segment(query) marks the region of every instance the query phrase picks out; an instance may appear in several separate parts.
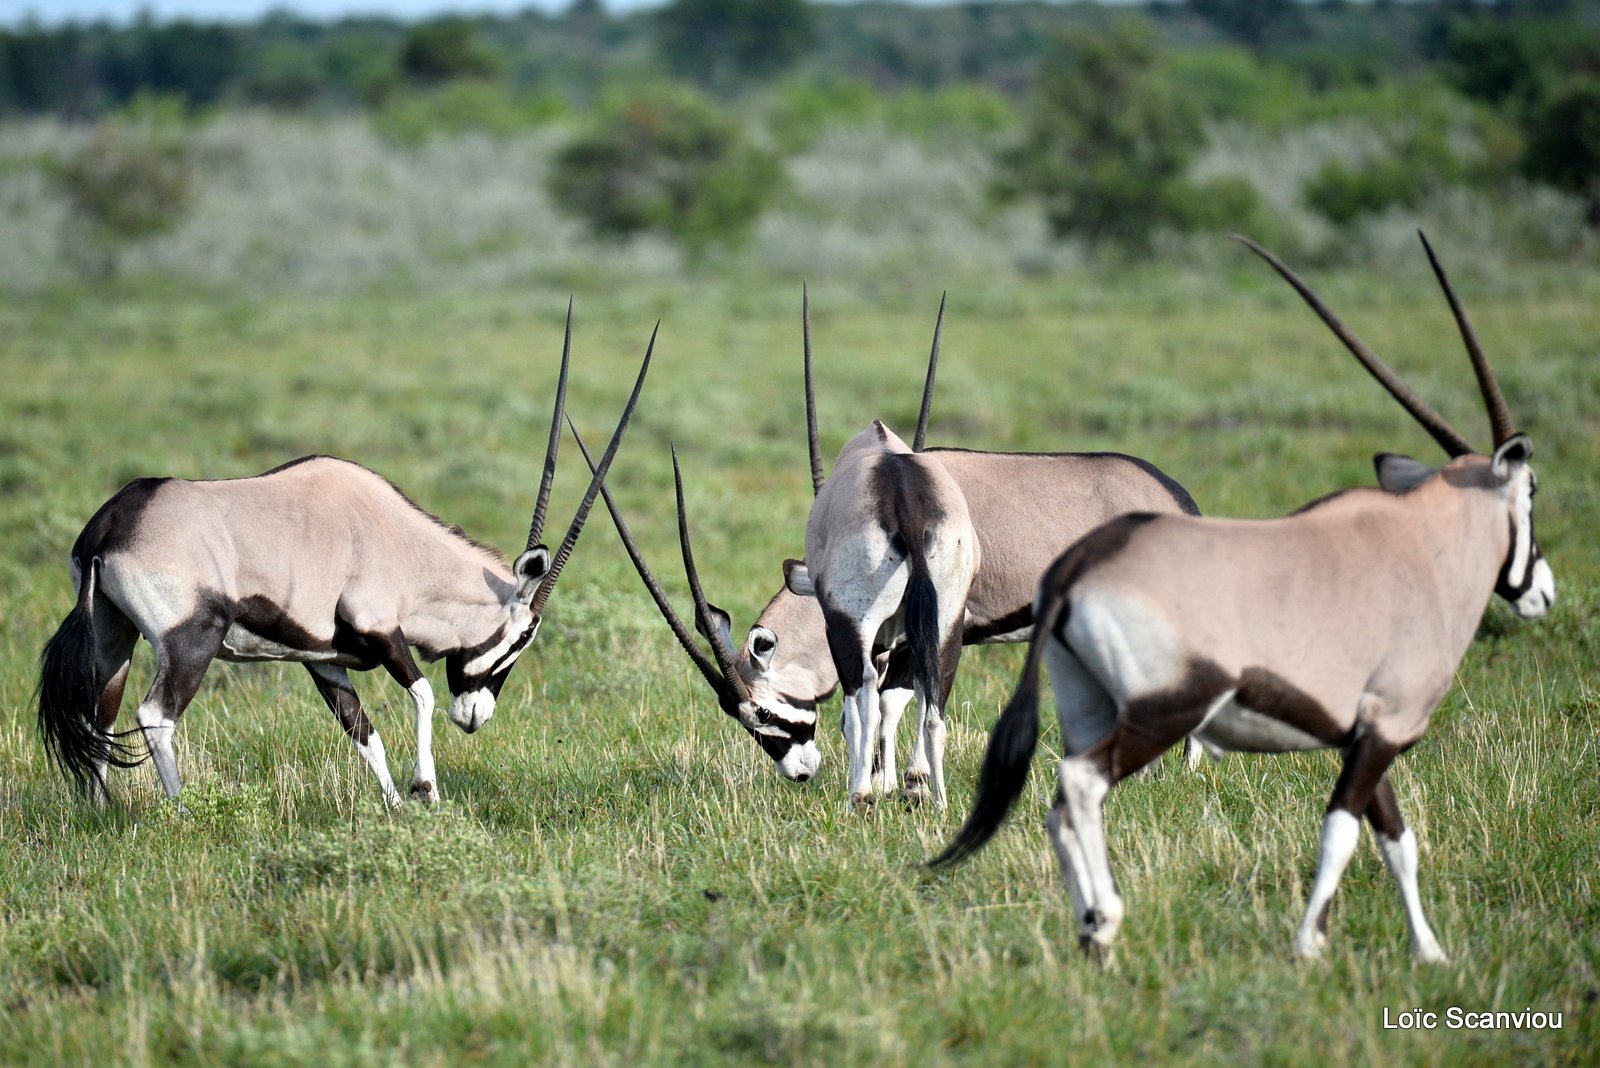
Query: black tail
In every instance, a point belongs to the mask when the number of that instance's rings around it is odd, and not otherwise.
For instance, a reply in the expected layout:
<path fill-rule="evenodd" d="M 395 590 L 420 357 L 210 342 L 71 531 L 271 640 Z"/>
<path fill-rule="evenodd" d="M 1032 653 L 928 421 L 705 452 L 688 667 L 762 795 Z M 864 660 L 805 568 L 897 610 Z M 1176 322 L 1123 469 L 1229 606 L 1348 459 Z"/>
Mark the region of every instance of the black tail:
<path fill-rule="evenodd" d="M 922 539 L 918 536 L 909 548 L 910 575 L 906 592 L 906 633 L 914 678 L 922 690 L 925 700 L 943 707 L 944 698 L 941 666 L 941 652 L 942 636 L 939 631 L 938 594 L 928 570 Z"/>
<path fill-rule="evenodd" d="M 101 687 L 96 668 L 93 613 L 96 561 L 92 560 L 83 570 L 77 603 L 46 644 L 40 656 L 40 678 L 36 693 L 39 727 L 48 757 L 80 791 L 87 791 L 96 783 L 104 787 L 99 765 L 107 763 L 130 768 L 141 761 L 132 758 L 130 748 L 99 728 L 95 718 Z"/>
<path fill-rule="evenodd" d="M 1067 608 L 1064 595 L 1045 609 L 1045 618 L 1037 619 L 1024 668 L 1013 695 L 992 729 L 970 815 L 945 850 L 927 863 L 931 867 L 958 862 L 983 847 L 996 832 L 1024 788 L 1039 735 L 1038 713 L 1041 665 L 1045 646 Z"/>

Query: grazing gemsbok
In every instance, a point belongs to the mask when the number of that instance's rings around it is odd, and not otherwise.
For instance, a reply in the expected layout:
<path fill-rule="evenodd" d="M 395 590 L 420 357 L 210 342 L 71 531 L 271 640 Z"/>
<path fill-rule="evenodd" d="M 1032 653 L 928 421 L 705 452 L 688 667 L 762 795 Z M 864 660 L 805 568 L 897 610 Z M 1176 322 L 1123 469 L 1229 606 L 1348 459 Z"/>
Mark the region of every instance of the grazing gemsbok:
<path fill-rule="evenodd" d="M 1117 453 L 998 453 L 936 448 L 927 450 L 956 482 L 965 500 L 983 557 L 967 593 L 961 640 L 966 645 L 1026 641 L 1032 630 L 1032 601 L 1039 573 L 1076 538 L 1111 517 L 1128 511 L 1197 512 L 1193 500 L 1181 486 L 1148 462 Z M 665 597 L 606 487 L 603 493 L 619 534 L 643 581 L 678 640 L 709 685 L 722 710 L 750 733 L 785 778 L 808 781 L 821 765 L 815 739 L 819 706 L 839 684 L 819 603 L 781 587 L 761 611 L 739 650 L 734 651 L 729 614 L 705 600 L 690 549 L 681 483 L 674 456 L 680 545 L 695 607 L 695 621 L 713 656 L 708 659 Z M 896 784 L 895 729 L 913 694 L 911 662 L 904 643 L 877 659 L 881 711 L 880 750 L 873 771 L 874 788 L 887 794 Z M 942 326 L 942 307 L 935 329 L 913 451 L 918 453 L 925 436 Z M 925 747 L 917 745 L 905 779 L 908 798 L 925 797 L 932 767 Z M 813 391 L 807 386 L 807 417 L 815 489 L 822 485 Z M 809 303 L 803 309 L 806 367 L 810 369 Z"/>
<path fill-rule="evenodd" d="M 106 800 L 106 765 L 131 767 L 143 761 L 111 729 L 118 714 L 134 645 L 141 634 L 154 646 L 157 672 L 136 718 L 169 798 L 181 790 L 172 742 L 175 726 L 213 659 L 304 662 L 321 694 L 381 784 L 386 803 L 399 804 L 381 739 L 363 711 L 346 671 L 384 667 L 415 702 L 418 753 L 413 792 L 430 803 L 437 798 L 431 740 L 434 693 L 411 655 L 413 645 L 427 661 L 446 660 L 451 721 L 470 734 L 488 722 L 509 671 L 539 630 L 543 610 L 575 544 L 638 401 L 653 351 L 653 334 L 628 402 L 568 531 L 553 557 L 540 539 L 556 464 L 571 344 L 571 304 L 543 473 L 526 548 L 508 568 L 501 555 L 421 510 L 388 481 L 356 463 L 324 456 L 304 457 L 256 477 L 209 481 L 149 477 L 129 483 L 96 512 L 74 544 L 70 563 L 78 601 L 42 652 L 37 717 L 47 751 L 64 774 L 98 802 Z"/>
<path fill-rule="evenodd" d="M 1086 950 L 1108 951 L 1125 911 L 1107 857 L 1101 810 L 1109 788 L 1191 732 L 1224 749 L 1264 752 L 1340 748 L 1344 763 L 1323 821 L 1318 869 L 1295 945 L 1301 956 L 1317 957 L 1325 944 L 1328 907 L 1366 817 L 1400 890 L 1418 960 L 1445 959 L 1419 903 L 1416 836 L 1404 824 L 1387 772 L 1394 758 L 1421 738 L 1475 632 L 1491 593 L 1499 593 L 1523 619 L 1541 618 L 1554 601 L 1554 579 L 1534 540 L 1531 440 L 1517 432 L 1473 329 L 1431 247 L 1426 250 L 1464 339 L 1487 408 L 1495 448 L 1481 456 L 1346 328 L 1291 270 L 1259 246 L 1245 241 L 1294 287 L 1358 359 L 1453 457 L 1441 470 L 1403 456 L 1382 453 L 1374 460 L 1381 489 L 1345 490 L 1284 518 L 1250 521 L 1130 514 L 1081 539 L 1054 563 L 1039 584 L 1034 635 L 1017 689 L 991 734 L 971 815 L 935 864 L 967 857 L 992 836 L 1021 791 L 1038 740 L 1039 666 L 1048 666 L 1063 736 L 1058 795 L 1047 821 Z"/>

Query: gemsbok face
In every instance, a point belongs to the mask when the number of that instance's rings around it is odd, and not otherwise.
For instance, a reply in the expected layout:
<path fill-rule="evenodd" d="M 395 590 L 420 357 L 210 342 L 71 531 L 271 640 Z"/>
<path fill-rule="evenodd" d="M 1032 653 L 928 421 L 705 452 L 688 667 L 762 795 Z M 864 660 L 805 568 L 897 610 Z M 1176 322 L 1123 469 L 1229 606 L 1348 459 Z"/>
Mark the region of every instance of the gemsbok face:
<path fill-rule="evenodd" d="M 1246 241 L 1295 288 L 1355 356 L 1453 458 L 1440 469 L 1391 453 L 1375 458 L 1380 489 L 1347 489 L 1276 520 L 1231 520 L 1133 514 L 1112 521 L 1085 536 L 1052 564 L 1040 581 L 1028 659 L 1011 700 L 991 734 L 971 815 L 935 864 L 958 860 L 984 845 L 1020 794 L 1038 741 L 1039 671 L 1048 668 L 1064 742 L 1057 798 L 1046 823 L 1087 951 L 1108 953 L 1125 914 L 1106 848 L 1102 804 L 1111 787 L 1190 735 L 1220 749 L 1259 752 L 1338 748 L 1344 762 L 1323 817 L 1317 873 L 1294 945 L 1300 956 L 1317 957 L 1325 946 L 1329 905 L 1366 820 L 1398 885 L 1419 961 L 1446 959 L 1419 903 L 1417 837 L 1405 824 L 1387 773 L 1394 760 L 1423 737 L 1434 709 L 1450 689 L 1491 595 L 1498 593 L 1524 618 L 1539 619 L 1555 601 L 1554 578 L 1533 537 L 1531 441 L 1516 431 L 1476 335 L 1431 247 L 1426 250 L 1460 329 L 1488 411 L 1494 449 L 1481 455 L 1392 372 L 1277 257 Z"/>
<path fill-rule="evenodd" d="M 382 667 L 411 695 L 416 715 L 418 758 L 412 792 L 429 803 L 438 799 L 432 751 L 433 690 L 411 655 L 445 661 L 452 722 L 469 734 L 485 726 L 511 669 L 537 635 L 545 606 L 574 547 L 636 406 L 653 353 L 654 333 L 628 402 L 568 531 L 554 554 L 541 542 L 562 427 L 571 343 L 571 304 L 543 472 L 526 547 L 508 567 L 503 556 L 424 512 L 385 479 L 362 466 L 332 457 L 306 457 L 251 478 L 204 481 L 140 478 L 102 505 L 77 539 L 70 558 L 78 602 L 42 651 L 37 719 L 47 752 L 66 776 L 102 803 L 108 765 L 131 767 L 144 760 L 114 731 L 134 645 L 141 635 L 154 646 L 157 668 L 150 690 L 137 711 L 138 726 L 169 798 L 181 790 L 173 747 L 175 726 L 213 660 L 303 662 L 320 694 L 378 779 L 386 803 L 399 804 L 381 739 L 362 709 L 347 672 Z"/>
<path fill-rule="evenodd" d="M 1102 521 L 1127 511 L 1198 513 L 1185 489 L 1149 462 L 1118 453 L 1002 453 L 950 448 L 924 448 L 940 348 L 944 303 L 940 301 L 912 451 L 934 460 L 958 484 L 985 557 L 968 591 L 960 641 L 965 645 L 1026 641 L 1032 629 L 1032 603 L 1038 575 L 1067 546 Z M 717 662 L 707 661 L 683 624 L 673 615 L 609 493 L 602 491 L 635 567 L 679 640 L 708 682 L 719 707 L 749 733 L 785 778 L 803 782 L 816 774 L 821 758 L 816 742 L 819 706 L 840 687 L 821 607 L 815 597 L 801 597 L 782 587 L 770 598 L 740 644 L 734 643 L 728 614 L 697 595 L 696 624 Z M 873 758 L 874 790 L 886 794 L 894 788 L 894 730 L 914 695 L 914 665 L 907 643 L 900 643 L 874 657 L 880 702 L 879 739 Z M 814 491 L 823 485 L 812 378 L 808 295 L 802 307 L 808 436 Z M 933 769 L 928 746 L 916 746 L 907 778 L 907 797 L 921 797 Z M 677 500 L 680 541 L 692 590 L 700 589 L 687 542 L 687 524 L 681 491 Z"/>

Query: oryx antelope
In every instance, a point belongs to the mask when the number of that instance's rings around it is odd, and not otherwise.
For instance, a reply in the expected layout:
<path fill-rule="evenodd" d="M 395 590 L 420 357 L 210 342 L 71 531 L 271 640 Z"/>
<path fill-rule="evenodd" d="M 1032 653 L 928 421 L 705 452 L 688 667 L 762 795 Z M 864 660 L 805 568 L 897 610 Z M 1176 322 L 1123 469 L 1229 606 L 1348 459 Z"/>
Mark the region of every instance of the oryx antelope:
<path fill-rule="evenodd" d="M 1072 541 L 1105 520 L 1128 511 L 1198 512 L 1184 488 L 1146 461 L 1115 453 L 998 453 L 936 448 L 927 450 L 959 485 L 983 556 L 967 593 L 961 638 L 965 645 L 1025 641 L 1032 630 L 1032 601 L 1039 574 Z M 800 597 L 783 587 L 767 603 L 735 652 L 729 615 L 705 599 L 691 553 L 681 483 L 674 455 L 680 546 L 695 606 L 695 623 L 713 655 L 707 657 L 674 610 L 651 572 L 607 488 L 602 491 L 623 543 L 642 579 L 677 638 L 710 687 L 723 711 L 749 732 L 786 778 L 803 782 L 815 775 L 821 760 L 815 741 L 819 706 L 839 687 L 821 609 L 814 597 Z M 873 774 L 874 788 L 886 792 L 896 785 L 894 730 L 913 694 L 907 645 L 901 644 L 874 664 L 880 687 L 880 752 Z M 916 453 L 925 436 L 942 326 L 941 305 L 913 448 Z M 906 778 L 908 796 L 923 797 L 931 771 L 928 752 L 917 747 Z M 814 395 L 807 389 L 808 438 L 816 442 Z M 814 488 L 823 484 L 820 449 L 811 449 Z M 806 366 L 810 366 L 809 315 L 803 312 Z"/>
<path fill-rule="evenodd" d="M 399 804 L 380 736 L 361 707 L 347 671 L 383 667 L 411 696 L 416 714 L 418 757 L 412 792 L 428 802 L 438 798 L 431 744 L 434 692 L 412 658 L 412 646 L 429 662 L 444 658 L 452 698 L 448 717 L 468 734 L 486 724 L 511 667 L 537 634 L 543 613 L 637 404 L 653 351 L 653 334 L 628 402 L 573 520 L 553 557 L 541 540 L 560 438 L 571 341 L 570 304 L 546 459 L 525 549 L 508 568 L 501 555 L 419 509 L 390 482 L 356 463 L 324 456 L 303 457 L 256 477 L 209 481 L 149 477 L 129 483 L 99 509 L 73 544 L 70 565 L 78 601 L 42 652 L 37 719 L 47 751 L 64 774 L 98 802 L 106 800 L 106 766 L 132 767 L 144 760 L 111 729 L 118 714 L 134 645 L 141 634 L 154 648 L 157 671 L 136 718 L 168 797 L 181 790 L 173 748 L 174 729 L 212 660 L 304 662 L 319 692 L 380 782 L 386 803 Z"/>
<path fill-rule="evenodd" d="M 1147 515 L 1124 516 L 1087 535 L 1056 561 L 1040 582 L 1028 659 L 1014 695 L 992 731 L 971 816 L 935 864 L 961 859 L 988 841 L 1021 791 L 1038 738 L 1039 666 L 1049 669 L 1064 741 L 1057 799 L 1046 820 L 1087 950 L 1108 951 L 1124 912 L 1110 867 L 1102 823 L 1103 800 L 1111 787 L 1191 732 L 1224 749 L 1264 752 L 1341 748 L 1344 762 L 1323 821 L 1318 869 L 1295 945 L 1301 956 L 1317 957 L 1325 944 L 1328 907 L 1366 817 L 1401 892 L 1417 959 L 1445 959 L 1419 903 L 1416 836 L 1405 826 L 1387 772 L 1394 758 L 1421 738 L 1434 708 L 1447 691 L 1492 592 L 1501 595 L 1522 618 L 1541 618 L 1554 600 L 1554 580 L 1533 536 L 1531 440 L 1516 431 L 1473 329 L 1431 247 L 1427 251 L 1473 363 L 1491 423 L 1494 451 L 1481 456 L 1346 328 L 1293 272 L 1265 250 L 1246 242 L 1290 282 L 1360 361 L 1452 457 L 1440 470 L 1406 457 L 1380 453 L 1375 462 L 1381 489 L 1350 489 L 1279 519 L 1247 521 Z"/>

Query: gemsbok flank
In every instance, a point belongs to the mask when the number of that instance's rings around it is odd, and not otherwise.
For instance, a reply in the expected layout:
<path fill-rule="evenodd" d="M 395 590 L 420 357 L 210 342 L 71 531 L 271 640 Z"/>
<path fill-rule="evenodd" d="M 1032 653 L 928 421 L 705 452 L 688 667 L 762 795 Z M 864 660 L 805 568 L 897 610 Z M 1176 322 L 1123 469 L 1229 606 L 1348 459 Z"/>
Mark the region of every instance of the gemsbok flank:
<path fill-rule="evenodd" d="M 1108 860 L 1102 820 L 1104 798 L 1113 785 L 1192 732 L 1227 750 L 1270 752 L 1339 748 L 1344 762 L 1323 821 L 1318 869 L 1294 947 L 1302 957 L 1319 957 L 1325 944 L 1329 903 L 1358 841 L 1361 816 L 1370 822 L 1406 908 L 1414 956 L 1426 962 L 1446 959 L 1419 903 L 1416 835 L 1405 826 L 1387 772 L 1394 758 L 1421 738 L 1475 632 L 1491 593 L 1499 593 L 1523 619 L 1543 617 L 1554 600 L 1554 579 L 1534 540 L 1531 440 L 1515 430 L 1496 381 L 1451 283 L 1424 238 L 1424 246 L 1460 329 L 1486 405 L 1495 448 L 1481 456 L 1346 327 L 1292 271 L 1267 251 L 1241 237 L 1291 284 L 1374 377 L 1415 417 L 1452 458 L 1440 470 L 1392 453 L 1374 459 L 1381 489 L 1347 489 L 1282 518 L 1254 521 L 1126 515 L 1087 535 L 1057 560 L 1038 585 L 1035 631 L 1018 687 L 991 734 L 971 815 L 934 865 L 959 860 L 987 843 L 1021 792 L 1037 742 L 1040 665 L 1048 667 L 1064 740 L 1057 797 L 1046 821 L 1079 924 L 1080 945 L 1104 957 L 1125 913 Z"/>
<path fill-rule="evenodd" d="M 414 646 L 428 662 L 443 658 L 452 699 L 448 717 L 468 734 L 485 725 L 512 666 L 538 633 L 543 610 L 575 545 L 638 400 L 653 353 L 654 332 L 628 402 L 565 537 L 553 557 L 541 538 L 558 452 L 571 346 L 570 302 L 546 459 L 525 549 L 508 568 L 501 555 L 423 511 L 383 477 L 355 463 L 322 455 L 302 458 L 255 477 L 210 481 L 144 477 L 127 484 L 97 511 L 73 545 L 70 562 L 77 603 L 42 651 L 37 717 L 47 752 L 66 777 L 100 804 L 107 800 L 106 766 L 132 767 L 143 761 L 112 727 L 118 714 L 134 645 L 141 634 L 155 648 L 156 672 L 136 719 L 168 797 L 181 791 L 173 747 L 174 729 L 212 660 L 304 662 L 319 692 L 380 782 L 386 803 L 400 804 L 380 736 L 362 709 L 347 672 L 382 667 L 412 696 L 419 750 L 412 792 L 428 803 L 438 798 L 431 744 L 434 693 L 411 655 Z"/>
<path fill-rule="evenodd" d="M 1184 488 L 1148 462 L 1118 453 L 1000 453 L 934 448 L 928 450 L 962 490 L 983 556 L 967 594 L 961 639 L 967 645 L 1026 641 L 1032 630 L 1032 601 L 1039 573 L 1072 541 L 1105 520 L 1127 511 L 1198 512 Z M 692 556 L 680 476 L 674 454 L 680 548 L 695 608 L 695 623 L 713 655 L 708 659 L 673 608 L 645 561 L 607 487 L 602 492 L 627 552 L 673 633 L 711 689 L 721 709 L 752 736 L 786 779 L 803 782 L 815 775 L 822 761 L 815 742 L 819 706 L 839 685 L 818 600 L 780 588 L 761 611 L 737 653 L 733 648 L 730 615 L 705 599 Z M 895 730 L 914 692 L 906 643 L 875 656 L 881 714 L 872 788 L 887 794 L 897 782 Z M 923 452 L 942 329 L 943 305 L 941 301 L 912 452 Z M 906 780 L 906 796 L 917 801 L 927 796 L 931 765 L 926 747 L 915 745 Z M 822 464 L 817 441 L 814 393 L 808 384 L 806 396 L 814 491 L 822 486 Z M 811 380 L 809 301 L 802 301 L 806 382 Z"/>

